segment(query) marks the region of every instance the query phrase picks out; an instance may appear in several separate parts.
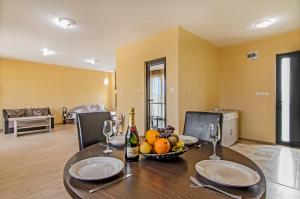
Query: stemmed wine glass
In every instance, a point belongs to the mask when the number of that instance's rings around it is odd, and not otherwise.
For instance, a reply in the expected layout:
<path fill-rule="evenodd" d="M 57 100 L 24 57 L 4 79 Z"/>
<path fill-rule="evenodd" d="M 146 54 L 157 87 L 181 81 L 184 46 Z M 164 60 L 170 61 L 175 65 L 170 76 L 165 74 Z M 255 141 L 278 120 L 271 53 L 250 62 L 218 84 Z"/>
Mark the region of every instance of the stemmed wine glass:
<path fill-rule="evenodd" d="M 111 153 L 112 151 L 109 147 L 109 139 L 112 135 L 113 134 L 113 130 L 112 121 L 110 120 L 106 120 L 104 121 L 103 130 L 103 134 L 105 135 L 106 139 L 106 150 L 102 151 L 105 153 Z"/>
<path fill-rule="evenodd" d="M 209 123 L 209 131 L 210 139 L 213 144 L 213 155 L 209 156 L 209 159 L 212 160 L 220 160 L 220 156 L 219 158 L 216 154 L 216 145 L 217 143 L 220 139 L 220 127 L 219 123 Z"/>

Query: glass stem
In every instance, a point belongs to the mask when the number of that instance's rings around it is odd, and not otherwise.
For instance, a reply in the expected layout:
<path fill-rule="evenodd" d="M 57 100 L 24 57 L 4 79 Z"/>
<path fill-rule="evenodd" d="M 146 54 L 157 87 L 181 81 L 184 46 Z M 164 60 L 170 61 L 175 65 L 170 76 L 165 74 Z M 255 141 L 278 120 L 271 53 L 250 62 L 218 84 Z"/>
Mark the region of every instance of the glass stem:
<path fill-rule="evenodd" d="M 106 144 L 107 142 L 106 150 L 109 150 L 109 137 L 106 137 Z"/>
<path fill-rule="evenodd" d="M 213 156 L 216 156 L 216 143 L 217 142 L 213 141 Z"/>

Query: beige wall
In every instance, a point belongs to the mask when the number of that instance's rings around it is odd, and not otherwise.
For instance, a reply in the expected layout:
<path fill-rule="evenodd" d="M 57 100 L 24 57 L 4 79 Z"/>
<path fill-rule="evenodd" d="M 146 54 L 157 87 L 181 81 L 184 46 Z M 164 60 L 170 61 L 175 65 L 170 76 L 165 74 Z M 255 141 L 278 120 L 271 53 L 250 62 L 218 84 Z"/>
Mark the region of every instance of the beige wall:
<path fill-rule="evenodd" d="M 107 101 L 109 105 L 110 103 L 110 110 L 115 111 L 116 109 L 116 97 L 115 82 L 116 84 L 115 79 L 115 72 L 112 72 L 111 75 L 109 87 L 110 87 L 108 91 L 108 97 Z"/>
<path fill-rule="evenodd" d="M 137 122 L 139 130 L 144 132 L 145 108 L 144 104 L 145 98 L 145 69 L 144 62 L 150 60 L 162 57 L 167 57 L 167 123 L 173 125 L 182 132 L 184 124 L 184 113 L 188 110 L 206 110 L 218 106 L 229 109 L 237 109 L 241 111 L 240 126 L 239 136 L 243 138 L 275 143 L 275 58 L 276 54 L 300 50 L 300 30 L 294 31 L 288 33 L 267 37 L 259 40 L 237 45 L 222 48 L 218 48 L 180 27 L 176 27 L 155 35 L 151 37 L 120 49 L 117 52 L 117 69 L 118 111 L 127 114 L 128 109 L 131 105 L 137 108 Z M 259 59 L 251 61 L 246 59 L 247 52 L 257 50 L 259 53 Z M 269 92 L 269 96 L 259 97 L 254 95 L 255 91 L 260 91 Z M 175 92 L 170 92 L 170 88 L 175 88 Z M 140 89 L 141 93 L 136 91 Z M 189 88 L 192 92 L 189 94 Z"/>
<path fill-rule="evenodd" d="M 111 83 L 112 73 L 66 67 L 29 62 L 5 59 L 0 59 L 0 97 L 1 119 L 2 117 L 2 108 L 17 108 L 40 107 L 49 107 L 55 116 L 55 122 L 58 123 L 62 122 L 61 112 L 62 106 L 72 107 L 85 104 L 105 104 L 110 110 L 112 106 L 111 101 L 108 96 L 112 93 L 110 86 L 104 86 L 103 81 L 105 77 L 109 78 Z M 2 129 L 2 121 L 0 127 Z"/>
<path fill-rule="evenodd" d="M 184 124 L 185 111 L 190 110 L 206 110 L 217 106 L 218 101 L 217 90 L 217 78 L 219 55 L 219 49 L 207 42 L 180 27 L 176 27 L 157 34 L 151 37 L 120 49 L 117 52 L 117 87 L 118 111 L 127 114 L 129 106 L 134 106 L 136 109 L 138 129 L 143 133 L 145 125 L 145 61 L 166 57 L 167 67 L 167 123 L 175 127 L 177 131 L 182 132 Z M 191 89 L 191 94 L 187 94 L 189 89 Z M 174 88 L 174 92 L 171 92 L 171 88 Z M 141 93 L 136 91 L 141 89 Z"/>
<path fill-rule="evenodd" d="M 211 109 L 218 106 L 218 87 L 217 80 L 218 82 L 219 61 L 219 55 L 220 49 L 209 43 L 203 40 L 197 36 L 190 32 L 189 32 L 182 28 L 179 28 L 179 80 L 178 78 L 179 86 L 179 126 L 180 132 L 183 132 L 184 123 L 185 119 L 185 111 L 198 111 Z"/>
<path fill-rule="evenodd" d="M 3 110 L 2 105 L 2 61 L 0 58 L 0 118 L 2 118 L 2 108 Z M 0 119 L 0 132 L 1 132 L 3 124 L 2 119 Z"/>
<path fill-rule="evenodd" d="M 240 131 L 239 137 L 256 140 L 275 143 L 275 78 L 276 54 L 300 50 L 300 30 L 295 31 L 279 35 L 269 37 L 255 41 L 227 47 L 221 49 L 221 53 L 220 88 L 220 94 L 219 103 L 221 107 L 241 110 Z M 256 50 L 259 52 L 259 58 L 256 60 L 247 60 L 246 56 L 247 52 Z M 259 97 L 254 95 L 255 91 L 262 91 L 269 92 L 270 96 Z"/>
<path fill-rule="evenodd" d="M 117 111 L 126 114 L 126 120 L 128 117 L 128 111 L 131 106 L 135 107 L 136 111 L 136 123 L 140 134 L 144 134 L 145 122 L 145 62 L 151 60 L 159 58 L 166 57 L 167 83 L 167 123 L 174 126 L 178 129 L 178 27 L 172 28 L 145 39 L 124 47 L 117 50 Z M 171 88 L 174 88 L 174 92 L 170 92 Z M 125 125 L 127 126 L 127 119 Z"/>

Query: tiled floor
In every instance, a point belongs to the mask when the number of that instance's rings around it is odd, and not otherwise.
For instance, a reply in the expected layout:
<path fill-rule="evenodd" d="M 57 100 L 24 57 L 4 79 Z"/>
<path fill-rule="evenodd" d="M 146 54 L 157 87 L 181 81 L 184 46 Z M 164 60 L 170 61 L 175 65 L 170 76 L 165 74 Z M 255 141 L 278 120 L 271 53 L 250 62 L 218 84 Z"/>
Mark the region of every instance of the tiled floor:
<path fill-rule="evenodd" d="M 278 145 L 266 145 L 246 143 L 237 143 L 230 148 L 245 155 L 255 162 L 262 170 L 264 172 L 267 182 L 267 194 L 271 195 L 277 198 L 300 198 L 300 149 L 287 147 Z M 274 198 L 270 196 L 266 198 Z"/>

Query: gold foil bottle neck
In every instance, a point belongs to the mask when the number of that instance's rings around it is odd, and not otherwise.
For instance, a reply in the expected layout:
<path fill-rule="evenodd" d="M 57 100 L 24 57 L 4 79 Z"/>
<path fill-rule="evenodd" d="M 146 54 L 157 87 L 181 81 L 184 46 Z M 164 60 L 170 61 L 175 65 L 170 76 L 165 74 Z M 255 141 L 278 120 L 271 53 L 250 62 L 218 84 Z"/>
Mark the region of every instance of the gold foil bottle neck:
<path fill-rule="evenodd" d="M 129 110 L 129 125 L 130 127 L 135 125 L 135 112 L 133 107 L 132 106 Z"/>

